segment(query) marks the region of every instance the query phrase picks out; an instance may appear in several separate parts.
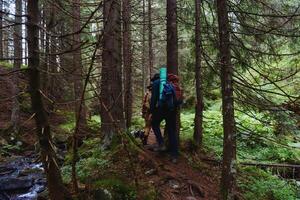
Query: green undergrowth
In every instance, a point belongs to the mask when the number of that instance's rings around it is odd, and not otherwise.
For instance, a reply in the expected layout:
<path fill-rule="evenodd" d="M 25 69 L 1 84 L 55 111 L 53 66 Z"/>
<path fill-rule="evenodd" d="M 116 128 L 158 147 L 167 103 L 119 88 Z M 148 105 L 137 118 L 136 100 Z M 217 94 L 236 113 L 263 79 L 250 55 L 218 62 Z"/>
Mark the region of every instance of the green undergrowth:
<path fill-rule="evenodd" d="M 111 145 L 108 150 L 103 150 L 102 145 L 101 147 L 102 142 L 100 138 L 92 138 L 85 140 L 83 144 L 78 148 L 79 159 L 76 166 L 76 170 L 79 182 L 82 184 L 89 184 L 91 187 L 91 192 L 94 196 L 94 198 L 117 200 L 136 200 L 137 192 L 132 179 L 128 179 L 128 169 L 130 166 L 130 161 L 124 150 L 124 146 L 120 142 L 119 138 L 114 137 Z M 72 156 L 70 152 L 66 156 L 65 163 L 62 169 L 63 179 L 65 183 L 71 183 L 71 166 Z M 128 137 L 129 142 L 127 144 L 128 151 L 130 151 L 132 155 L 136 154 L 135 148 Z"/>
<path fill-rule="evenodd" d="M 275 135 L 275 122 L 271 119 L 267 119 L 265 115 L 260 113 L 255 113 L 255 118 L 249 116 L 240 112 L 236 112 L 236 119 L 238 131 L 237 132 L 237 155 L 239 161 L 252 161 L 275 162 L 300 163 L 300 150 L 290 146 L 292 134 L 282 135 L 279 136 Z M 223 137 L 222 118 L 221 111 L 217 110 L 208 110 L 204 112 L 204 120 L 203 124 L 204 128 L 203 142 L 204 148 L 208 151 L 214 152 L 216 158 L 221 159 L 222 155 Z M 186 140 L 193 138 L 194 120 L 194 111 L 183 111 L 181 114 L 181 139 Z M 269 125 L 263 123 L 259 120 L 268 120 Z"/>
<path fill-rule="evenodd" d="M 293 181 L 289 181 L 283 180 L 272 174 L 271 172 L 254 167 L 245 167 L 240 170 L 241 174 L 238 177 L 238 181 L 239 187 L 243 194 L 243 197 L 247 200 L 254 200 L 252 199 L 259 200 L 296 200 L 298 193 L 295 182 Z"/>
<path fill-rule="evenodd" d="M 66 121 L 58 126 L 60 127 L 59 128 L 65 132 L 68 133 L 72 133 L 73 129 L 74 131 L 75 125 L 75 117 L 74 112 L 59 110 L 58 109 L 57 114 L 58 114 L 65 117 Z"/>
<path fill-rule="evenodd" d="M 254 112 L 250 115 L 240 111 L 236 111 L 235 114 L 237 125 L 237 154 L 238 162 L 284 163 L 300 164 L 300 150 L 291 146 L 300 146 L 294 140 L 300 133 L 291 128 L 286 127 L 295 127 L 295 121 L 288 115 L 282 113 L 280 117 L 266 113 Z M 297 192 L 295 183 L 282 179 L 268 171 L 256 168 L 240 168 L 239 173 L 239 178 L 238 182 L 239 186 L 244 193 L 244 198 L 248 200 L 256 199 L 259 200 L 291 200 L 297 199 Z M 223 133 L 221 107 L 220 101 L 216 101 L 215 103 L 211 103 L 209 108 L 204 111 L 203 128 L 204 128 L 203 143 L 204 151 L 214 155 L 218 159 L 222 159 L 223 143 Z M 181 111 L 181 128 L 180 137 L 182 142 L 193 139 L 194 125 L 194 110 L 186 110 Z M 134 126 L 138 129 L 144 126 L 141 118 L 133 120 Z M 279 125 L 285 127 L 278 130 Z"/>
<path fill-rule="evenodd" d="M 73 133 L 73 132 L 75 128 L 76 120 L 75 121 L 75 116 L 74 112 L 67 111 L 63 111 L 59 110 L 58 109 L 57 114 L 64 116 L 66 119 L 67 120 L 63 123 L 59 125 L 59 128 L 65 132 L 68 133 Z M 99 115 L 94 115 L 89 119 L 87 119 L 87 124 L 89 129 L 91 129 L 91 131 L 98 131 L 100 127 L 101 123 L 101 120 Z"/>
<path fill-rule="evenodd" d="M 119 179 L 115 178 L 112 178 L 108 179 L 104 179 L 96 181 L 95 182 L 93 185 L 95 186 L 93 187 L 105 189 L 109 191 L 111 195 L 111 198 L 117 200 L 132 200 L 136 199 L 137 195 L 137 193 L 134 187 Z"/>
<path fill-rule="evenodd" d="M 249 116 L 241 112 L 236 111 L 237 133 L 237 157 L 239 162 L 252 162 L 275 163 L 291 163 L 300 164 L 300 150 L 288 146 L 292 141 L 291 139 L 294 133 L 291 132 L 279 135 L 276 135 L 276 121 L 261 113 L 255 113 L 254 117 Z M 239 185 L 244 192 L 244 198 L 248 200 L 256 199 L 259 200 L 291 200 L 297 199 L 296 185 L 271 174 L 271 172 L 255 168 L 240 168 Z M 207 152 L 213 152 L 217 159 L 222 159 L 223 133 L 221 112 L 218 105 L 215 105 L 204 112 L 204 120 L 203 124 L 204 128 L 203 142 L 204 150 Z M 194 118 L 194 111 L 186 110 L 181 113 L 181 138 L 184 140 L 189 140 L 193 138 Z"/>
<path fill-rule="evenodd" d="M 0 66 L 5 68 L 8 69 L 12 69 L 13 67 L 13 63 L 8 62 L 4 61 L 0 61 Z M 21 67 L 21 69 L 24 69 L 28 67 L 27 65 L 22 64 Z"/>

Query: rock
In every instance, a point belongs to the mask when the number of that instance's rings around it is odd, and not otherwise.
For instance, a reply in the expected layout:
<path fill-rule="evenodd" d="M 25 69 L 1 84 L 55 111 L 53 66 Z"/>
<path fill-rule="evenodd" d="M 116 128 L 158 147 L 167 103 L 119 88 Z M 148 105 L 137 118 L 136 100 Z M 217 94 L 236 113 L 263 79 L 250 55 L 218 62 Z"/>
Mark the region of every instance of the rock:
<path fill-rule="evenodd" d="M 169 186 L 174 189 L 176 189 L 180 188 L 180 183 L 176 180 L 171 179 L 170 181 L 169 179 Z"/>
<path fill-rule="evenodd" d="M 22 170 L 19 175 L 20 176 L 27 176 L 31 174 L 34 174 L 43 173 L 43 169 L 37 168 L 27 168 L 23 170 Z"/>
<path fill-rule="evenodd" d="M 3 146 L 8 145 L 8 143 L 4 138 L 0 137 L 0 145 Z"/>
<path fill-rule="evenodd" d="M 22 189 L 26 189 L 30 188 L 33 184 L 33 179 L 31 178 L 17 178 L 5 177 L 0 179 L 0 191 L 15 190 Z"/>
<path fill-rule="evenodd" d="M 10 198 L 5 192 L 1 192 L 0 190 L 0 199 L 3 200 L 10 200 Z"/>
<path fill-rule="evenodd" d="M 97 190 L 96 190 L 92 192 L 94 199 L 105 200 L 110 200 L 114 199 L 112 197 L 112 195 L 108 190 L 104 189 L 99 189 Z"/>
<path fill-rule="evenodd" d="M 37 199 L 38 200 L 48 200 L 49 198 L 49 194 L 48 189 L 45 189 L 44 191 L 38 194 Z"/>
<path fill-rule="evenodd" d="M 152 175 L 157 171 L 155 169 L 151 169 L 147 171 L 146 170 L 145 175 Z"/>
<path fill-rule="evenodd" d="M 198 199 L 192 196 L 189 196 L 184 199 L 186 200 L 196 200 Z"/>
<path fill-rule="evenodd" d="M 13 173 L 16 169 L 8 167 L 2 166 L 0 166 L 0 175 L 2 176 L 7 175 Z"/>

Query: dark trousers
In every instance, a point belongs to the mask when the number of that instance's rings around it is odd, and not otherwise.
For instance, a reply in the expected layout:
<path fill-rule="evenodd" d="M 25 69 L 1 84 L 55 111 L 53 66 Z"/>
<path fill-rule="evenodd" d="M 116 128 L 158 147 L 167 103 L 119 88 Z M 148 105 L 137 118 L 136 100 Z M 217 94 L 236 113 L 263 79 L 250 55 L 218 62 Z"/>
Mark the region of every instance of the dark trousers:
<path fill-rule="evenodd" d="M 178 141 L 176 135 L 176 118 L 177 110 L 171 110 L 173 111 L 161 109 L 158 109 L 153 112 L 152 117 L 152 128 L 156 137 L 157 141 L 159 145 L 163 144 L 164 142 L 160 128 L 160 124 L 164 119 L 166 123 L 165 132 L 168 135 L 169 145 L 170 152 L 172 156 L 178 156 Z"/>

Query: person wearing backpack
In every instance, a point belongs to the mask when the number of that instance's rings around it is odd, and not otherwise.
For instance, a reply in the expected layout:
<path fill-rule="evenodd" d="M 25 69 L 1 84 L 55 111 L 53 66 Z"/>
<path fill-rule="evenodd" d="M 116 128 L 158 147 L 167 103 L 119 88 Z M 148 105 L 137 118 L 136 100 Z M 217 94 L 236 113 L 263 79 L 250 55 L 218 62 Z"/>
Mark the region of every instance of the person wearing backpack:
<path fill-rule="evenodd" d="M 160 126 L 161 123 L 164 119 L 166 123 L 165 130 L 165 134 L 168 134 L 169 144 L 169 148 L 172 159 L 170 160 L 174 163 L 178 162 L 177 161 L 178 153 L 178 145 L 179 147 L 178 140 L 176 134 L 176 119 L 178 108 L 182 102 L 182 91 L 179 85 L 179 77 L 173 74 L 168 74 L 167 81 L 163 84 L 163 88 L 160 89 L 161 81 L 160 79 L 154 81 L 152 85 L 152 93 L 150 107 L 150 111 L 152 115 L 152 128 L 157 139 L 158 147 L 153 150 L 158 151 L 165 151 L 166 147 L 164 143 L 164 140 L 161 133 Z"/>

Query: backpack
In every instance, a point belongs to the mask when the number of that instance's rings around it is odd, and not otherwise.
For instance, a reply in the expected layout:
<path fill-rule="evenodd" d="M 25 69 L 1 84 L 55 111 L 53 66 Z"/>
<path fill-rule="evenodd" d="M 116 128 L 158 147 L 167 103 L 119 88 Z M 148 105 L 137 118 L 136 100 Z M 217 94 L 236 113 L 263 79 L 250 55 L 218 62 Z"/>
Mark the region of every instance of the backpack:
<path fill-rule="evenodd" d="M 177 75 L 172 74 L 168 74 L 168 80 L 172 85 L 174 89 L 175 93 L 175 97 L 176 97 L 175 101 L 175 105 L 178 106 L 182 104 L 183 102 L 184 97 L 183 95 L 183 91 L 179 84 L 179 79 Z"/>
<path fill-rule="evenodd" d="M 159 107 L 163 108 L 167 108 L 169 110 L 173 110 L 175 107 L 176 97 L 175 90 L 172 84 L 168 82 L 167 81 L 164 85 L 161 97 L 159 100 L 159 104 L 158 102 Z"/>
<path fill-rule="evenodd" d="M 178 106 L 182 104 L 183 102 L 184 97 L 183 96 L 183 92 L 181 88 L 178 83 L 171 83 L 174 89 L 175 93 L 175 99 L 176 97 L 175 101 L 175 105 Z"/>
<path fill-rule="evenodd" d="M 176 107 L 177 107 L 183 103 L 183 92 L 180 86 L 179 85 L 179 80 L 177 76 L 172 74 L 169 74 L 168 76 L 168 80 L 164 85 L 161 98 L 159 101 L 159 107 L 163 107 L 169 109 L 167 110 L 172 110 Z"/>

